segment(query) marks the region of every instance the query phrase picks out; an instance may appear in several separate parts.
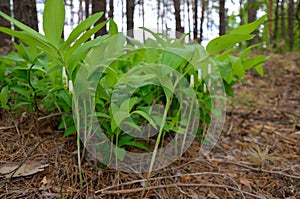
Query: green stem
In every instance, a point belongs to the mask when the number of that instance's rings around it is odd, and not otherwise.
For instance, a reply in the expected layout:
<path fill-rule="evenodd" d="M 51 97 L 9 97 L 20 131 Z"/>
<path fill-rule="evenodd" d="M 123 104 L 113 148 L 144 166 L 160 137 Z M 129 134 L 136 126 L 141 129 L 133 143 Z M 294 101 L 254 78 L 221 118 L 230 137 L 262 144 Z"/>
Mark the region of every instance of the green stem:
<path fill-rule="evenodd" d="M 77 119 L 76 123 L 77 135 L 77 149 L 78 167 L 79 173 L 80 185 L 82 188 L 83 184 L 82 171 L 81 162 L 80 145 L 80 121 L 79 114 L 78 103 L 78 99 L 75 99 L 75 110 Z"/>
<path fill-rule="evenodd" d="M 166 120 L 168 111 L 170 107 L 170 100 L 167 100 L 166 107 L 164 111 L 164 113 L 161 124 L 159 134 L 158 132 L 158 136 L 156 140 L 155 146 L 151 160 L 150 165 L 150 167 L 147 176 L 147 180 L 146 180 L 144 188 L 142 194 L 142 198 L 144 195 L 149 182 L 148 180 L 150 177 L 151 172 L 152 172 L 155 160 L 157 154 L 158 148 L 162 134 L 163 134 L 163 130 Z"/>

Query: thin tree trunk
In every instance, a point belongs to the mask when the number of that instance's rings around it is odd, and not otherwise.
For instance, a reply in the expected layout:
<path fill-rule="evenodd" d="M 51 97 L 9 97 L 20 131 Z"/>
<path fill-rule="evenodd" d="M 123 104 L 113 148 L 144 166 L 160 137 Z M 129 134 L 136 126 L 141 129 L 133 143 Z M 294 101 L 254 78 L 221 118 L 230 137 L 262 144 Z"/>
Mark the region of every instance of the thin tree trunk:
<path fill-rule="evenodd" d="M 85 0 L 85 18 L 88 18 L 90 15 L 89 9 L 90 5 L 90 0 Z"/>
<path fill-rule="evenodd" d="M 144 28 L 145 25 L 145 4 L 144 0 L 141 0 L 142 8 L 142 24 Z"/>
<path fill-rule="evenodd" d="M 205 9 L 205 0 L 202 0 L 201 10 L 200 25 L 200 34 L 199 43 L 201 44 L 203 40 L 203 31 L 204 19 L 205 15 L 204 17 Z"/>
<path fill-rule="evenodd" d="M 187 10 L 188 24 L 188 31 L 190 34 L 191 30 L 191 26 L 190 13 L 190 0 L 187 0 Z M 191 37 L 189 33 L 188 38 L 189 36 L 189 40 L 191 40 Z"/>
<path fill-rule="evenodd" d="M 193 35 L 194 41 L 197 41 L 198 39 L 198 0 L 194 0 L 194 24 Z"/>
<path fill-rule="evenodd" d="M 108 14 L 109 18 L 113 18 L 114 16 L 113 12 L 114 14 L 114 0 L 109 0 L 109 13 Z"/>
<path fill-rule="evenodd" d="M 291 51 L 293 50 L 294 42 L 294 32 L 293 34 L 294 30 L 294 0 L 289 0 L 289 4 L 288 11 L 289 15 L 288 16 L 288 27 L 289 43 L 289 50 Z"/>
<path fill-rule="evenodd" d="M 73 28 L 74 24 L 74 12 L 75 14 L 74 9 L 73 0 L 70 0 L 70 16 L 71 14 L 70 23 L 71 28 Z"/>
<path fill-rule="evenodd" d="M 273 39 L 273 40 L 276 44 L 278 32 L 279 16 L 279 0 L 276 0 L 275 15 L 274 24 L 275 22 L 274 26 Z"/>
<path fill-rule="evenodd" d="M 180 33 L 183 33 L 183 27 L 181 26 L 181 22 L 180 7 L 180 0 L 173 0 L 174 7 L 175 11 L 175 19 L 176 31 Z"/>
<path fill-rule="evenodd" d="M 36 1 L 34 0 L 21 0 L 23 1 L 17 0 L 13 0 L 13 6 L 14 18 L 23 23 L 27 25 L 37 31 L 38 31 L 38 21 L 37 16 Z M 16 37 L 14 42 L 19 43 L 19 41 Z M 19 30 L 16 26 L 15 29 Z"/>
<path fill-rule="evenodd" d="M 160 14 L 160 0 L 157 0 L 157 32 L 159 30 L 159 26 Z"/>
<path fill-rule="evenodd" d="M 126 10 L 127 26 L 127 31 L 135 29 L 134 28 L 134 19 L 133 21 L 134 15 L 134 9 L 135 5 L 134 4 L 134 0 L 126 0 Z"/>
<path fill-rule="evenodd" d="M 247 1 L 248 7 L 248 11 L 247 9 L 248 17 L 248 23 L 250 23 L 256 20 L 257 9 L 256 6 L 257 6 L 256 4 L 256 0 L 249 0 Z M 257 43 L 257 37 L 254 37 L 254 39 L 248 41 L 248 44 L 249 46 L 254 44 Z M 255 31 L 252 33 L 256 35 L 259 32 Z"/>
<path fill-rule="evenodd" d="M 10 16 L 11 15 L 10 8 L 10 0 L 0 0 L 0 10 L 6 14 Z M 1 32 L 0 33 L 0 47 L 2 47 L 6 46 L 10 44 L 11 36 L 8 35 Z M 11 26 L 10 22 L 1 17 L 0 18 L 0 26 L 8 28 L 11 28 Z"/>
<path fill-rule="evenodd" d="M 243 25 L 244 23 L 244 19 L 243 8 L 243 4 L 244 6 L 243 0 L 240 0 L 239 3 L 239 13 L 240 21 L 240 25 Z"/>
<path fill-rule="evenodd" d="M 281 0 L 281 38 L 284 42 L 286 39 L 286 35 L 285 24 L 285 20 L 284 5 L 284 0 Z"/>
<path fill-rule="evenodd" d="M 272 33 L 273 29 L 272 31 L 273 27 L 272 28 L 273 20 L 273 0 L 269 0 L 268 3 L 268 16 L 269 20 L 268 18 L 269 24 L 269 36 L 270 44 L 272 44 L 272 39 L 273 37 L 272 35 L 273 31 Z"/>
<path fill-rule="evenodd" d="M 166 13 L 165 6 L 165 0 L 162 0 L 162 10 L 160 18 L 161 20 L 161 31 L 164 32 L 164 28 L 165 20 L 164 22 L 165 16 L 165 11 Z"/>
<path fill-rule="evenodd" d="M 83 5 L 81 4 L 83 4 L 82 0 L 79 0 L 79 4 L 78 15 L 78 23 L 76 24 L 79 24 L 83 19 Z"/>
<path fill-rule="evenodd" d="M 220 24 L 219 29 L 219 34 L 220 36 L 226 34 L 226 29 L 225 14 L 225 0 L 220 0 L 219 3 L 220 4 L 219 7 L 219 20 Z"/>
<path fill-rule="evenodd" d="M 29 26 L 35 30 L 38 31 L 38 21 L 37 16 L 36 1 L 34 0 L 21 0 L 23 1 L 17 0 L 13 0 L 14 18 Z"/>
<path fill-rule="evenodd" d="M 96 24 L 99 24 L 105 21 L 106 20 L 105 16 L 106 12 L 106 0 L 92 0 L 92 12 L 93 14 L 99 12 L 104 12 L 103 16 L 100 19 Z M 104 35 L 107 34 L 106 26 L 103 27 L 103 28 L 98 31 L 95 35 L 96 36 Z"/>

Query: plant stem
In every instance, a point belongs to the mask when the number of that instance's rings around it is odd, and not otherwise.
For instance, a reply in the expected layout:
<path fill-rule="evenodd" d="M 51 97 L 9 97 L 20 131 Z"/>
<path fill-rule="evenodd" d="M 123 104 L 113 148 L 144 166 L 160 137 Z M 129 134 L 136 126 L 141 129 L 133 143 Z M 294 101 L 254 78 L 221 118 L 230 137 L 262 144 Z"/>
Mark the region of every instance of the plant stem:
<path fill-rule="evenodd" d="M 156 140 L 155 146 L 151 160 L 150 165 L 149 171 L 148 172 L 147 177 L 144 188 L 142 194 L 142 198 L 144 195 L 149 182 L 148 180 L 150 177 L 151 172 L 152 172 L 155 160 L 157 154 L 158 148 L 162 134 L 163 134 L 163 130 L 166 120 L 168 111 L 170 107 L 171 102 L 172 101 L 167 99 L 166 107 L 164 111 L 164 113 L 161 124 L 159 134 L 158 132 L 158 136 Z"/>
<path fill-rule="evenodd" d="M 77 98 L 73 99 L 75 100 L 75 110 L 77 119 L 76 123 L 77 135 L 77 149 L 78 167 L 79 173 L 80 185 L 82 188 L 83 184 L 82 171 L 81 163 L 80 146 L 80 121 L 78 105 L 78 100 Z"/>

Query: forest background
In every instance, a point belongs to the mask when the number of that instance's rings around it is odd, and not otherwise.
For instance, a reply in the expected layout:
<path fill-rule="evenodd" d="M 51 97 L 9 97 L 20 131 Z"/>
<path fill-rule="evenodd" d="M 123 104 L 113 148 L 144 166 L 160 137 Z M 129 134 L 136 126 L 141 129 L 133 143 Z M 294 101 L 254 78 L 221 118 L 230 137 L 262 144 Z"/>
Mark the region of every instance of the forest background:
<path fill-rule="evenodd" d="M 205 46 L 208 41 L 220 35 L 224 35 L 240 25 L 254 21 L 262 15 L 267 14 L 268 18 L 260 30 L 256 32 L 257 36 L 249 44 L 263 42 L 263 48 L 274 48 L 280 51 L 288 51 L 299 50 L 300 46 L 300 1 L 290 0 L 241 0 L 237 1 L 221 0 L 217 1 L 193 0 L 128 0 L 124 1 L 116 0 L 65 0 L 66 10 L 67 14 L 66 21 L 65 36 L 67 36 L 74 27 L 93 13 L 101 11 L 106 14 L 100 19 L 99 24 L 109 18 L 114 18 L 121 32 L 122 31 L 131 30 L 143 26 L 150 28 L 154 28 L 165 33 L 175 30 L 182 33 L 189 33 L 189 39 L 194 40 Z M 24 23 L 37 30 L 42 30 L 41 25 L 41 21 L 45 0 L 1 0 L 0 10 L 14 17 Z M 11 27 L 9 22 L 2 18 L 0 20 L 0 26 Z M 103 28 L 95 35 L 103 35 L 107 33 L 107 28 Z M 0 32 L 1 37 L 10 40 L 10 36 Z M 0 40 L 0 47 L 6 45 L 4 40 Z"/>

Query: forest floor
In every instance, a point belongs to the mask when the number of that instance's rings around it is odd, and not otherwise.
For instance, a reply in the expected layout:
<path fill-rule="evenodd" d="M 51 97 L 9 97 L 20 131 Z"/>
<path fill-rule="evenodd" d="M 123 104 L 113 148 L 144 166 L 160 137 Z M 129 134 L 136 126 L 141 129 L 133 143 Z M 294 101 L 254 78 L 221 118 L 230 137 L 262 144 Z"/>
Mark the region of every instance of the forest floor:
<path fill-rule="evenodd" d="M 300 199 L 300 53 L 290 53 L 288 54 L 271 54 L 271 58 L 264 64 L 265 74 L 262 78 L 254 72 L 247 73 L 244 81 L 235 86 L 236 97 L 228 103 L 226 123 L 218 143 L 212 151 L 206 157 L 199 157 L 200 142 L 195 141 L 182 158 L 165 168 L 152 173 L 144 198 L 210 198 L 215 199 L 222 198 L 266 198 L 270 199 L 281 198 Z M 55 117 L 37 120 L 37 116 L 23 114 L 19 116 L 10 116 L 5 111 L 0 111 L 0 168 L 4 165 L 15 168 L 22 163 L 28 168 L 21 167 L 15 174 L 20 177 L 0 176 L 0 198 L 129 198 L 141 198 L 145 175 L 140 174 L 119 172 L 112 169 L 98 169 L 83 161 L 82 170 L 84 186 L 80 186 L 78 174 L 76 136 L 62 137 L 62 133 L 55 130 Z"/>

